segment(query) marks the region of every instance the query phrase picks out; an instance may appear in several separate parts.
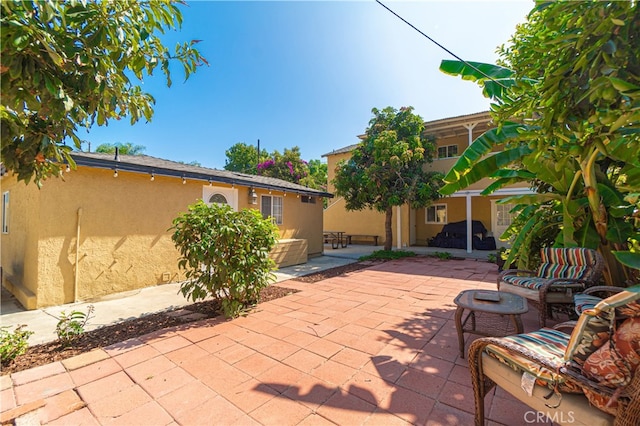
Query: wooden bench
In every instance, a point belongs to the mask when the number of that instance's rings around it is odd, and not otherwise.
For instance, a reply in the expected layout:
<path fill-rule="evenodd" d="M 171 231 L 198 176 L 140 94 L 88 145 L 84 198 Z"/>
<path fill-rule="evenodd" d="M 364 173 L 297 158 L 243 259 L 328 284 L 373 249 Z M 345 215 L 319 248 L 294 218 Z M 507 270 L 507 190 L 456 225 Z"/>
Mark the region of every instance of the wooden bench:
<path fill-rule="evenodd" d="M 357 240 L 372 239 L 373 245 L 376 246 L 378 245 L 378 236 L 376 235 L 353 234 L 352 234 L 347 234 L 346 236 L 345 234 L 346 240 L 348 245 L 352 244 L 352 240 Z"/>

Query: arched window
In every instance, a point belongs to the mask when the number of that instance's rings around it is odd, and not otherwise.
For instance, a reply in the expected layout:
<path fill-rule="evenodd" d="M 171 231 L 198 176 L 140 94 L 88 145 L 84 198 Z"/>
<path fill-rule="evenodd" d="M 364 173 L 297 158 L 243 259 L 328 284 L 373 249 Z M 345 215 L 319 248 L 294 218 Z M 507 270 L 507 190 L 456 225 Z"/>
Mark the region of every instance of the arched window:
<path fill-rule="evenodd" d="M 211 204 L 228 204 L 227 198 L 223 195 L 219 193 L 215 193 L 210 197 L 208 202 Z"/>

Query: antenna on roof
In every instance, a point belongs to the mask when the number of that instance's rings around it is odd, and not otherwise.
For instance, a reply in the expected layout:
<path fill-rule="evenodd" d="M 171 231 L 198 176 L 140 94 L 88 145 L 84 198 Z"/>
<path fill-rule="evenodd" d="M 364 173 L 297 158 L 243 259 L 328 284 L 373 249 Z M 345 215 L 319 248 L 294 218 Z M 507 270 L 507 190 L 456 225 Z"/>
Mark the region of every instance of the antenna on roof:
<path fill-rule="evenodd" d="M 260 175 L 260 170 L 258 166 L 260 163 L 260 141 L 258 138 L 257 143 L 257 157 L 256 170 L 256 174 L 259 175 Z"/>
<path fill-rule="evenodd" d="M 119 161 L 119 147 L 116 146 L 115 149 L 115 156 L 114 160 L 117 161 Z"/>

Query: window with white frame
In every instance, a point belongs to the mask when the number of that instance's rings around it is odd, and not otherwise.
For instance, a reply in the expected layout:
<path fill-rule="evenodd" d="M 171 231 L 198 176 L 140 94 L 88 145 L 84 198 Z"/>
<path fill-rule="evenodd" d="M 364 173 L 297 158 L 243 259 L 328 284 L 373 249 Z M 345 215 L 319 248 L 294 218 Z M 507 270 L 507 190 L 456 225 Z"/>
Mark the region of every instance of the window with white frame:
<path fill-rule="evenodd" d="M 430 224 L 447 224 L 447 204 L 433 204 L 435 205 L 428 206 L 425 210 L 425 223 Z"/>
<path fill-rule="evenodd" d="M 447 146 L 442 146 L 438 147 L 438 158 L 446 158 L 457 157 L 458 155 L 458 146 L 456 145 L 445 145 Z"/>
<path fill-rule="evenodd" d="M 271 217 L 275 224 L 282 225 L 283 221 L 283 197 L 279 196 L 263 195 L 261 197 L 261 211 L 263 218 Z"/>
<path fill-rule="evenodd" d="M 2 233 L 7 234 L 9 231 L 9 226 L 8 228 L 9 223 L 8 219 L 9 201 L 9 191 L 2 193 Z"/>

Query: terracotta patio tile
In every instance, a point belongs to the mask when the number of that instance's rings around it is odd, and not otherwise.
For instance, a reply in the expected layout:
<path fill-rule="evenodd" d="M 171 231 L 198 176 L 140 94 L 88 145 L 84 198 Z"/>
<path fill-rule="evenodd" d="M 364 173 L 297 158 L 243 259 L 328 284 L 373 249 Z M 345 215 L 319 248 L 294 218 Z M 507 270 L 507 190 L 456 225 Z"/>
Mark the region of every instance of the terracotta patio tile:
<path fill-rule="evenodd" d="M 199 322 L 195 325 L 190 327 L 185 330 L 181 330 L 177 332 L 178 335 L 183 337 L 194 343 L 219 335 L 220 333 L 218 326 L 213 324 Z"/>
<path fill-rule="evenodd" d="M 40 366 L 14 373 L 10 376 L 15 386 L 23 385 L 33 381 L 38 380 L 55 375 L 65 373 L 66 369 L 60 361 Z"/>
<path fill-rule="evenodd" d="M 397 382 L 398 385 L 437 400 L 446 382 L 444 378 L 431 374 L 426 373 L 422 371 L 409 368 L 402 375 Z"/>
<path fill-rule="evenodd" d="M 62 361 L 62 363 L 65 367 L 69 371 L 78 369 L 110 358 L 110 355 L 105 351 L 101 349 L 95 349 L 93 350 L 73 357 Z"/>
<path fill-rule="evenodd" d="M 296 385 L 298 381 L 302 379 L 306 374 L 299 370 L 283 364 L 279 364 L 259 375 L 256 379 L 273 389 L 279 393 L 283 393 L 285 391 L 291 386 Z"/>
<path fill-rule="evenodd" d="M 473 414 L 475 411 L 475 406 L 473 390 L 471 386 L 467 386 L 452 382 L 449 381 L 444 385 L 438 400 L 441 403 L 449 405 Z M 487 395 L 485 399 L 485 412 L 488 413 L 491 406 L 491 402 L 493 395 Z"/>
<path fill-rule="evenodd" d="M 190 344 L 190 345 L 176 350 L 165 354 L 166 357 L 179 366 L 185 363 L 185 362 L 195 360 L 202 357 L 209 355 L 209 353 L 203 349 L 194 344 Z"/>
<path fill-rule="evenodd" d="M 319 366 L 326 361 L 326 359 L 316 354 L 305 349 L 301 349 L 286 358 L 282 361 L 283 363 L 299 370 L 306 373 L 310 372 Z"/>
<path fill-rule="evenodd" d="M 376 410 L 376 406 L 369 403 L 360 398 L 344 392 L 336 392 L 321 406 L 315 411 L 320 415 L 339 425 L 354 425 L 364 423 L 369 416 Z"/>
<path fill-rule="evenodd" d="M 303 375 L 296 383 L 296 384 L 289 387 L 283 394 L 283 395 L 308 407 L 315 411 L 318 407 L 328 400 L 333 394 L 341 391 L 337 386 L 330 384 L 310 375 Z"/>
<path fill-rule="evenodd" d="M 422 425 L 426 423 L 436 402 L 434 399 L 426 397 L 423 395 L 408 389 L 397 386 L 380 405 L 380 407 L 410 423 Z"/>
<path fill-rule="evenodd" d="M 192 425 L 196 426 L 207 425 L 232 425 L 240 423 L 240 419 L 244 419 L 246 414 L 221 396 L 218 395 L 187 411 L 181 413 L 174 418 L 178 423 L 184 426 Z"/>
<path fill-rule="evenodd" d="M 468 386 L 472 386 L 471 375 L 468 367 L 455 364 L 448 377 L 448 381 L 450 381 L 464 385 Z"/>
<path fill-rule="evenodd" d="M 149 378 L 144 379 L 138 383 L 149 395 L 156 399 L 197 379 L 179 367 L 176 367 Z"/>
<path fill-rule="evenodd" d="M 346 347 L 349 347 L 353 345 L 358 341 L 360 337 L 346 332 L 342 331 L 342 329 L 338 329 L 324 337 L 326 339 Z"/>
<path fill-rule="evenodd" d="M 294 333 L 288 335 L 281 340 L 291 343 L 299 347 L 305 347 L 321 339 L 308 333 L 297 330 L 295 330 Z"/>
<path fill-rule="evenodd" d="M 232 365 L 241 360 L 257 352 L 254 350 L 245 346 L 240 343 L 231 346 L 216 353 L 216 357 Z"/>
<path fill-rule="evenodd" d="M 409 367 L 429 374 L 433 374 L 440 377 L 447 378 L 452 374 L 452 371 L 458 368 L 465 370 L 464 367 L 458 366 L 452 362 L 435 357 L 421 351 L 408 365 Z M 456 376 L 466 374 L 466 384 L 470 382 L 470 376 L 467 368 L 466 372 L 462 371 L 456 372 Z M 459 381 L 458 383 L 465 383 Z"/>
<path fill-rule="evenodd" d="M 328 420 L 316 413 L 312 413 L 306 417 L 300 422 L 297 424 L 300 426 L 332 426 L 336 424 Z"/>
<path fill-rule="evenodd" d="M 343 345 L 338 344 L 324 339 L 322 339 L 311 343 L 304 347 L 308 350 L 328 359 L 330 358 L 343 349 Z"/>
<path fill-rule="evenodd" d="M 352 368 L 336 362 L 334 361 L 328 360 L 310 373 L 311 375 L 331 384 L 338 386 L 340 386 L 352 378 L 355 372 Z"/>
<path fill-rule="evenodd" d="M 348 366 L 356 370 L 361 369 L 365 364 L 371 360 L 371 355 L 351 348 L 345 347 L 333 356 L 331 360 L 335 361 Z"/>
<path fill-rule="evenodd" d="M 16 404 L 14 392 L 12 388 L 4 389 L 4 390 L 0 391 L 0 411 L 4 412 L 5 411 L 15 408 Z M 5 376 L 8 377 L 10 376 Z"/>
<path fill-rule="evenodd" d="M 104 423 L 106 425 L 166 425 L 172 422 L 172 418 L 156 401 L 151 401 L 122 415 Z"/>
<path fill-rule="evenodd" d="M 134 385 L 134 383 L 128 375 L 124 371 L 119 371 L 114 374 L 86 384 L 77 388 L 78 393 L 86 403 L 92 403 L 118 392 L 119 392 Z"/>
<path fill-rule="evenodd" d="M 22 405 L 32 401 L 49 397 L 73 388 L 74 384 L 69 374 L 67 373 L 63 373 L 45 378 L 40 380 L 33 381 L 23 385 L 14 387 L 17 406 Z"/>
<path fill-rule="evenodd" d="M 221 390 L 223 396 L 232 403 L 245 412 L 248 413 L 252 411 L 278 395 L 278 392 L 254 379 L 251 379 L 235 387 L 229 387 Z"/>
<path fill-rule="evenodd" d="M 175 367 L 174 363 L 163 355 L 161 355 L 145 361 L 144 361 L 126 369 L 127 374 L 135 381 L 139 383 L 147 379 L 158 375 Z"/>
<path fill-rule="evenodd" d="M 228 364 L 222 362 L 213 374 L 203 375 L 197 375 L 200 381 L 208 386 L 216 392 L 221 393 L 226 388 L 231 387 L 235 387 L 251 379 L 251 376 Z"/>
<path fill-rule="evenodd" d="M 169 413 L 175 418 L 185 413 L 204 405 L 206 401 L 213 399 L 218 394 L 199 381 L 194 381 L 163 396 L 157 399 L 157 402 Z"/>
<path fill-rule="evenodd" d="M 76 386 L 81 386 L 85 384 L 110 375 L 122 370 L 121 366 L 116 361 L 111 358 L 110 358 L 82 367 L 69 373 Z"/>
<path fill-rule="evenodd" d="M 447 405 L 446 404 L 436 403 L 425 424 L 427 426 L 443 426 L 441 425 L 464 426 L 474 424 L 474 418 L 472 414 L 466 412 Z"/>
<path fill-rule="evenodd" d="M 145 343 L 150 344 L 150 343 L 159 341 L 176 335 L 176 332 L 169 328 L 160 330 L 138 337 L 138 339 Z"/>
<path fill-rule="evenodd" d="M 365 365 L 361 370 L 381 378 L 390 383 L 395 383 L 397 381 L 407 368 L 407 366 L 388 356 L 373 356 Z"/>
<path fill-rule="evenodd" d="M 198 342 L 197 346 L 203 349 L 212 354 L 219 352 L 235 344 L 234 340 L 233 340 L 225 334 L 226 335 L 220 335 Z"/>
<path fill-rule="evenodd" d="M 266 335 L 279 340 L 284 340 L 284 338 L 293 334 L 297 331 L 293 329 L 284 325 L 280 326 L 274 327 L 265 332 L 265 336 Z"/>
<path fill-rule="evenodd" d="M 46 405 L 40 409 L 39 413 L 41 422 L 44 424 L 71 413 L 84 407 L 85 403 L 80 398 L 76 392 L 72 390 L 69 390 L 45 399 Z"/>
<path fill-rule="evenodd" d="M 296 425 L 312 413 L 311 409 L 302 404 L 283 396 L 279 396 L 270 400 L 250 413 L 251 416 L 260 423 L 266 425 Z"/>
<path fill-rule="evenodd" d="M 341 385 L 341 389 L 374 405 L 379 406 L 389 395 L 396 387 L 396 386 L 378 377 L 362 371 L 360 371 L 350 378 L 348 381 Z"/>
<path fill-rule="evenodd" d="M 138 386 L 132 386 L 92 403 L 88 404 L 88 407 L 92 413 L 101 423 L 108 421 L 112 418 L 120 416 L 133 410 L 142 405 L 146 404 L 152 400 L 148 394 L 143 389 Z"/>
<path fill-rule="evenodd" d="M 56 426 L 81 425 L 86 426 L 98 426 L 100 425 L 93 415 L 91 413 L 87 407 L 81 409 L 68 414 L 48 423 L 49 425 Z"/>
<path fill-rule="evenodd" d="M 161 353 L 165 354 L 173 351 L 187 346 L 193 343 L 181 335 L 177 335 L 166 339 L 150 342 L 149 344 Z"/>
<path fill-rule="evenodd" d="M 4 390 L 12 388 L 13 384 L 13 382 L 10 375 L 6 374 L 8 375 L 1 375 L 0 378 L 0 390 Z"/>
<path fill-rule="evenodd" d="M 252 377 L 255 377 L 278 364 L 278 361 L 272 358 L 257 352 L 233 364 L 234 367 L 237 368 Z"/>
<path fill-rule="evenodd" d="M 146 344 L 137 338 L 133 338 L 105 347 L 104 349 L 109 355 L 113 357 L 135 349 Z"/>
<path fill-rule="evenodd" d="M 384 334 L 379 330 L 371 330 L 360 338 L 355 341 L 351 343 L 350 347 L 359 351 L 367 353 L 371 355 L 375 355 L 379 353 L 387 344 L 384 338 Z"/>
<path fill-rule="evenodd" d="M 364 425 L 369 426 L 408 426 L 412 424 L 412 423 L 386 411 L 378 408 L 364 423 Z"/>
<path fill-rule="evenodd" d="M 217 327 L 225 327 L 226 329 L 221 331 L 220 335 L 218 337 L 224 337 L 232 341 L 241 342 L 254 337 L 258 335 L 258 334 L 250 330 L 235 325 L 231 323 L 226 323 Z M 205 342 L 213 340 L 211 339 L 216 339 L 216 337 L 214 338 L 203 341 Z"/>
<path fill-rule="evenodd" d="M 220 369 L 225 367 L 230 364 L 214 355 L 208 354 L 205 356 L 186 361 L 181 364 L 181 368 L 182 368 L 193 376 L 198 378 L 213 374 Z"/>
<path fill-rule="evenodd" d="M 506 398 L 499 397 L 498 394 L 494 395 L 492 394 L 485 397 L 485 418 L 490 419 L 503 424 L 525 424 L 527 418 L 531 419 L 535 418 L 533 414 L 530 413 L 535 412 L 525 404 L 510 395 Z M 486 409 L 490 396 L 494 397 L 490 401 L 490 409 Z"/>
<path fill-rule="evenodd" d="M 113 358 L 121 367 L 125 369 L 131 367 L 135 365 L 153 358 L 160 355 L 160 354 L 156 349 L 148 345 L 144 344 L 141 346 L 139 346 L 122 354 L 118 355 Z"/>

